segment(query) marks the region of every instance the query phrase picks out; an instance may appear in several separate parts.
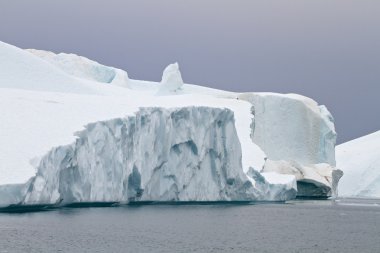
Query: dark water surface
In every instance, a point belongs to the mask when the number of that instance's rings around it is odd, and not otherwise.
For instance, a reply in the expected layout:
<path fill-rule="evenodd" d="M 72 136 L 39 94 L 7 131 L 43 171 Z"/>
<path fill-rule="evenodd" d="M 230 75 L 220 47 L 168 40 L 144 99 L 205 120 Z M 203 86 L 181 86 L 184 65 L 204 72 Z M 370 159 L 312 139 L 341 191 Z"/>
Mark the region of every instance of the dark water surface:
<path fill-rule="evenodd" d="M 232 205 L 228 204 L 214 205 L 153 205 L 89 208 L 66 208 L 43 212 L 21 213 L 0 213 L 0 253 L 9 252 L 360 252 L 380 252 L 380 201 L 370 200 L 341 200 L 337 202 L 327 200 L 323 201 L 294 201 L 281 204 Z"/>

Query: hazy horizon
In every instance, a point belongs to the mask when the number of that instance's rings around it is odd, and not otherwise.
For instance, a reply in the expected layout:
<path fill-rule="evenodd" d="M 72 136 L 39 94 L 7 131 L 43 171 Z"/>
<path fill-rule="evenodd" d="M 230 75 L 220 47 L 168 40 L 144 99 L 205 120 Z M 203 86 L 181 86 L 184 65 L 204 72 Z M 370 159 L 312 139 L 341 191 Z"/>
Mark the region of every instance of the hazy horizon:
<path fill-rule="evenodd" d="M 335 118 L 339 143 L 380 130 L 380 118 L 377 113 L 380 106 L 380 37 L 379 31 L 380 21 L 380 2 L 375 0 L 330 0 L 310 1 L 290 0 L 276 1 L 272 0 L 260 1 L 195 1 L 183 3 L 171 0 L 153 2 L 147 1 L 76 1 L 52 2 L 45 0 L 27 2 L 17 0 L 9 2 L 0 2 L 0 40 L 22 48 L 32 48 L 78 54 L 107 65 L 125 69 L 132 79 L 159 81 L 165 66 L 178 60 L 184 82 L 233 91 L 267 91 L 285 93 L 298 93 L 312 98 L 329 109 Z"/>

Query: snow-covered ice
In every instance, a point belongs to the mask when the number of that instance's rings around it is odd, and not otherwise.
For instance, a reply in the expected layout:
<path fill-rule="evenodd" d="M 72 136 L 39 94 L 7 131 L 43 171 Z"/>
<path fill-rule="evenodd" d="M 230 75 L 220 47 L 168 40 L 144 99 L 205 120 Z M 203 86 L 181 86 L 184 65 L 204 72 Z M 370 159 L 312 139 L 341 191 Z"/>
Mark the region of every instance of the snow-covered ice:
<path fill-rule="evenodd" d="M 97 82 L 103 83 L 107 83 L 124 87 L 128 87 L 129 78 L 127 72 L 122 70 L 100 64 L 87 58 L 73 54 L 68 54 L 62 53 L 56 54 L 52 52 L 41 50 L 31 49 L 25 50 L 45 60 L 64 71 L 66 73 L 75 77 Z"/>
<path fill-rule="evenodd" d="M 335 165 L 335 156 L 334 151 L 336 139 L 336 134 L 332 117 L 324 106 L 319 106 L 314 100 L 300 95 L 294 94 L 258 93 L 246 93 L 239 95 L 239 99 L 245 100 L 251 102 L 254 108 L 252 113 L 255 115 L 255 123 L 253 127 L 252 140 L 261 147 L 269 159 L 274 160 L 291 160 L 304 165 L 322 163 L 327 163 L 333 166 Z"/>
<path fill-rule="evenodd" d="M 367 197 L 380 198 L 380 131 L 376 132 L 339 145 L 336 148 L 336 153 L 337 167 L 344 171 L 344 175 L 339 184 L 338 190 L 339 192 L 339 196 L 348 197 Z"/>
<path fill-rule="evenodd" d="M 119 195 L 104 188 L 111 181 L 103 181 L 108 178 L 100 176 L 107 172 L 110 175 L 118 171 L 101 171 L 100 166 L 93 173 L 90 164 L 81 167 L 81 178 L 71 182 L 65 180 L 67 192 L 58 187 L 58 193 L 51 187 L 46 188 L 53 180 L 68 179 L 64 176 L 33 177 L 36 173 L 45 174 L 62 172 L 62 154 L 69 154 L 71 150 L 79 150 L 95 157 L 95 150 L 89 150 L 77 145 L 78 141 L 91 137 L 99 140 L 118 122 L 126 127 L 131 117 L 138 118 L 149 110 L 140 108 L 154 108 L 169 116 L 175 110 L 190 110 L 193 114 L 200 113 L 212 114 L 218 111 L 228 112 L 233 119 L 234 131 L 230 131 L 226 139 L 213 141 L 220 143 L 228 141 L 240 147 L 234 152 L 235 158 L 228 157 L 222 161 L 227 163 L 240 161 L 242 165 L 231 168 L 227 173 L 235 173 L 241 181 L 248 180 L 254 192 L 247 200 L 268 200 L 294 198 L 297 187 L 294 174 L 271 172 L 261 173 L 266 159 L 292 161 L 311 167 L 315 164 L 325 163 L 332 169 L 335 163 L 334 156 L 335 132 L 332 118 L 326 109 L 310 99 L 296 95 L 253 93 L 242 94 L 213 89 L 184 83 L 177 64 L 171 64 L 164 71 L 161 82 L 151 82 L 130 79 L 125 71 L 105 66 L 81 56 L 70 54 L 57 54 L 40 50 L 25 50 L 0 42 L 0 138 L 0 204 L 17 202 L 21 199 L 26 203 L 55 202 L 63 196 L 66 201 L 74 188 L 78 186 L 87 197 L 81 198 L 79 193 L 71 200 L 80 201 L 127 200 L 131 195 Z M 224 200 L 241 199 L 243 195 L 234 195 L 231 190 L 226 194 L 216 194 L 217 190 L 226 189 L 219 185 L 206 194 L 206 189 L 199 186 L 200 193 L 181 190 L 174 199 L 181 200 Z M 141 185 L 146 188 L 142 197 L 152 200 L 171 199 L 164 193 L 173 191 L 148 190 L 156 188 L 145 183 Z M 134 179 L 138 172 L 129 165 L 147 146 L 138 144 L 132 158 L 124 157 L 124 162 L 128 161 L 129 167 L 125 169 L 124 181 L 131 175 Z M 159 165 L 153 161 L 165 158 L 155 151 L 150 155 L 152 167 L 144 168 L 143 163 L 136 167 L 140 176 L 151 172 L 152 168 Z M 157 120 L 172 131 L 169 135 L 176 135 L 178 139 L 186 132 L 170 127 L 172 120 Z M 122 148 L 120 143 L 111 147 L 107 141 L 100 141 L 96 144 L 92 143 L 98 150 Z M 205 118 L 198 127 L 189 121 L 185 125 L 201 132 L 201 127 L 211 123 L 212 117 Z M 96 191 L 90 194 L 85 185 L 73 185 L 85 177 Z M 89 132 L 90 126 L 104 127 L 103 131 Z M 174 142 L 162 147 L 162 153 L 178 143 Z M 200 146 L 215 145 L 204 140 L 198 140 Z M 87 158 L 72 155 L 71 159 L 77 159 L 79 163 Z M 165 156 L 169 163 L 177 163 L 172 156 Z M 115 143 L 128 140 L 115 139 L 114 135 L 110 135 Z M 133 138 L 148 138 L 136 134 L 141 132 L 137 131 Z M 182 177 L 188 184 L 196 182 Z M 232 125 L 231 121 L 225 121 L 220 124 Z M 164 182 L 167 178 L 163 177 L 155 182 Z M 148 180 L 150 176 L 144 176 L 140 180 Z M 155 142 L 151 135 L 148 143 Z M 111 157 L 98 157 L 104 161 Z M 47 162 L 53 167 L 43 167 Z M 179 172 L 171 171 L 177 178 Z M 115 188 L 119 190 L 125 187 L 120 185 Z M 223 176 L 221 181 L 230 179 Z M 79 131 L 80 137 L 73 135 Z M 188 139 L 197 139 L 196 135 Z M 122 150 L 115 150 L 119 155 Z M 54 155 L 58 160 L 51 159 Z M 219 171 L 222 165 L 217 165 Z"/>
<path fill-rule="evenodd" d="M 157 94 L 160 95 L 169 95 L 180 91 L 184 83 L 183 82 L 181 74 L 179 70 L 179 66 L 178 63 L 174 63 L 167 66 L 163 72 L 162 80 L 159 86 L 160 86 Z"/>
<path fill-rule="evenodd" d="M 335 186 L 340 177 L 341 172 L 335 169 L 335 149 L 336 135 L 333 118 L 325 106 L 319 106 L 314 100 L 300 95 L 294 94 L 258 93 L 243 93 L 238 96 L 239 99 L 248 101 L 253 104 L 252 113 L 255 119 L 252 125 L 252 129 L 251 138 L 265 153 L 268 159 L 266 162 L 262 172 L 276 172 L 282 174 L 296 176 L 298 183 L 298 196 L 307 197 L 328 197 L 336 195 Z"/>

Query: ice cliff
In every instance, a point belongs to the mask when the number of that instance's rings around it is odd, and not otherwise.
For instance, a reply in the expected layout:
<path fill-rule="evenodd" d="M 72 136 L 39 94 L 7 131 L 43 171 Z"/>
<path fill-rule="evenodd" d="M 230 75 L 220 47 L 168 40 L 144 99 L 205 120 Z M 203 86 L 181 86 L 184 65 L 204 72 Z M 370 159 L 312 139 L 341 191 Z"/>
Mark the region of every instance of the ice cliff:
<path fill-rule="evenodd" d="M 270 184 L 257 172 L 251 169 L 247 175 L 243 171 L 241 160 L 241 146 L 235 129 L 233 112 L 227 109 L 200 107 L 187 107 L 175 109 L 147 108 L 139 110 L 134 116 L 89 124 L 85 129 L 77 134 L 78 138 L 73 144 L 54 148 L 43 157 L 38 167 L 37 175 L 30 182 L 23 204 L 58 204 L 85 202 L 170 201 L 215 201 L 283 200 L 294 198 L 296 192 L 294 179 L 290 178 L 283 184 Z"/>

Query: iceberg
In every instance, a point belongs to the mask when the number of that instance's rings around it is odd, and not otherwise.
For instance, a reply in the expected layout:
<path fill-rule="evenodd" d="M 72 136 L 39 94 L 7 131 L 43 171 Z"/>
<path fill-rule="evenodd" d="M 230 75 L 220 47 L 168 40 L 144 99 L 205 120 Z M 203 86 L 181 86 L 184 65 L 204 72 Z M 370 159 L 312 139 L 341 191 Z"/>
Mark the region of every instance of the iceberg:
<path fill-rule="evenodd" d="M 380 198 L 380 131 L 378 131 L 373 133 L 350 141 L 339 145 L 336 148 L 336 154 L 337 166 L 345 173 L 341 180 L 338 187 L 339 195 L 343 197 L 357 197 L 376 198 Z"/>
<path fill-rule="evenodd" d="M 85 202 L 174 201 L 221 201 L 286 200 L 301 196 L 332 196 L 337 182 L 334 148 L 336 135 L 332 117 L 325 107 L 308 98 L 293 94 L 257 93 L 236 93 L 184 83 L 177 63 L 171 64 L 164 70 L 161 82 L 154 82 L 130 79 L 125 71 L 103 65 L 81 56 L 37 50 L 25 50 L 0 42 L 0 148 L 0 206 L 13 205 L 65 204 Z M 300 192 L 301 182 L 311 184 Z"/>

